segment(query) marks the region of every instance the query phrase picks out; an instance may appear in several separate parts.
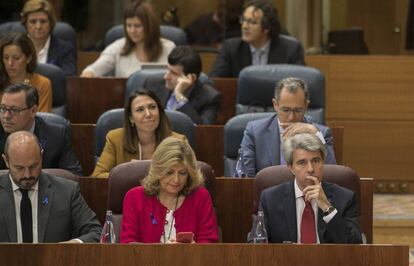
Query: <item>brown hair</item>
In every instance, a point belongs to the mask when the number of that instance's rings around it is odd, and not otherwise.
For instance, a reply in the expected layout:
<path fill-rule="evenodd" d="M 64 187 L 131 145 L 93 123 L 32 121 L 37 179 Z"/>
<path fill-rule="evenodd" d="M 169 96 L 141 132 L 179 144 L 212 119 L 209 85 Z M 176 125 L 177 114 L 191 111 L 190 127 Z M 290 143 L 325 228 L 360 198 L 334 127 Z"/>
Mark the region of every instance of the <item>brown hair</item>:
<path fill-rule="evenodd" d="M 21 14 L 21 22 L 25 28 L 26 26 L 27 21 L 29 13 L 38 12 L 42 12 L 46 13 L 49 19 L 50 26 L 50 30 L 54 30 L 53 29 L 56 23 L 56 18 L 54 10 L 52 5 L 46 0 L 28 0 L 24 5 Z"/>
<path fill-rule="evenodd" d="M 26 65 L 26 71 L 30 74 L 34 72 L 37 66 L 37 55 L 33 44 L 29 37 L 24 33 L 10 33 L 4 37 L 1 41 L 0 48 L 0 56 L 3 57 L 4 47 L 11 45 L 15 45 L 19 47 L 27 58 L 31 58 L 30 62 Z M 9 84 L 9 77 L 4 64 L 3 60 L 1 60 L 0 67 L 0 88 L 3 88 Z"/>
<path fill-rule="evenodd" d="M 135 45 L 135 44 L 132 40 L 128 35 L 126 29 L 126 20 L 129 18 L 138 17 L 141 21 L 142 25 L 144 29 L 144 49 L 147 55 L 148 61 L 156 61 L 160 56 L 162 52 L 162 46 L 160 38 L 160 27 L 158 19 L 155 13 L 151 4 L 145 1 L 134 1 L 128 5 L 124 12 L 124 33 L 126 40 L 125 44 L 121 52 L 121 55 L 125 55 L 129 54 Z"/>
<path fill-rule="evenodd" d="M 144 89 L 137 89 L 130 94 L 127 102 L 124 107 L 124 130 L 123 145 L 124 149 L 131 153 L 135 153 L 139 152 L 138 144 L 139 142 L 139 137 L 137 131 L 135 127 L 131 125 L 130 121 L 130 117 L 132 116 L 131 106 L 132 102 L 136 97 L 141 96 L 147 96 L 151 98 L 156 102 L 159 112 L 159 124 L 155 131 L 156 143 L 157 147 L 162 140 L 171 135 L 172 132 L 170 123 L 159 98 L 151 91 Z"/>

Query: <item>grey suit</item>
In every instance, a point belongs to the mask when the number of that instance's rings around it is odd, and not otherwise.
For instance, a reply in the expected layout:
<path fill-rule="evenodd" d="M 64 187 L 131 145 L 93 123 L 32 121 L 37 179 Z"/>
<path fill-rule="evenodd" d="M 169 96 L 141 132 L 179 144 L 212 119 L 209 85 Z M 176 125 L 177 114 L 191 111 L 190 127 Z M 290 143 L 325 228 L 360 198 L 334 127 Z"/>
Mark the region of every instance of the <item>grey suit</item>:
<path fill-rule="evenodd" d="M 328 223 L 324 223 L 322 211 L 318 210 L 318 221 L 317 226 L 320 243 L 362 243 L 361 233 L 359 228 L 358 217 L 358 210 L 356 197 L 354 192 L 340 186 L 326 182 L 322 182 L 322 187 L 328 199 L 338 212 Z M 294 181 L 292 180 L 276 186 L 265 189 L 261 194 L 260 201 L 260 209 L 264 211 L 266 228 L 267 229 L 269 242 L 276 243 L 282 243 L 285 241 L 294 242 L 298 242 L 297 231 L 296 202 L 294 188 Z"/>
<path fill-rule="evenodd" d="M 246 67 L 252 65 L 252 58 L 249 44 L 243 41 L 239 36 L 235 38 L 231 38 L 223 42 L 222 46 L 209 75 L 211 77 L 238 77 L 241 70 Z M 288 36 L 281 35 L 277 38 L 271 40 L 269 54 L 267 64 L 289 64 L 304 65 L 304 53 L 302 45 L 298 41 L 293 38 Z"/>
<path fill-rule="evenodd" d="M 281 147 L 279 126 L 277 119 L 277 114 L 269 117 L 249 122 L 246 127 L 241 145 L 243 152 L 245 169 L 247 176 L 255 176 L 257 172 L 269 166 L 280 165 L 280 153 Z M 313 123 L 323 135 L 326 142 L 326 147 L 328 151 L 325 161 L 326 164 L 336 164 L 336 161 L 333 149 L 333 140 L 331 130 L 327 127 L 314 123 Z M 303 122 L 310 123 L 306 116 Z"/>
<path fill-rule="evenodd" d="M 90 209 L 80 193 L 79 186 L 76 182 L 59 177 L 56 177 L 41 173 L 39 177 L 39 183 L 38 200 L 37 204 L 38 208 L 38 239 L 39 243 L 54 243 L 77 238 L 85 242 L 98 242 L 100 237 L 101 230 L 101 226 L 97 219 L 95 213 Z M 15 206 L 11 182 L 8 174 L 0 176 L 0 214 L 0 242 L 17 242 L 17 236 Z"/>

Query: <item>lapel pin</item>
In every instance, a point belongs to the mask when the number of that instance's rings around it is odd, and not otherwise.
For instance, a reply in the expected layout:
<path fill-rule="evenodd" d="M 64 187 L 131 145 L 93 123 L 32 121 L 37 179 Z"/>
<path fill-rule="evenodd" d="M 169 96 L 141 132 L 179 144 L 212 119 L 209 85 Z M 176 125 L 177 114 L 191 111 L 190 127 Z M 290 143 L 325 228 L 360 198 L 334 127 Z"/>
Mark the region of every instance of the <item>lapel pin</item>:
<path fill-rule="evenodd" d="M 44 206 L 45 205 L 48 205 L 49 201 L 48 196 L 45 196 L 42 202 Z"/>

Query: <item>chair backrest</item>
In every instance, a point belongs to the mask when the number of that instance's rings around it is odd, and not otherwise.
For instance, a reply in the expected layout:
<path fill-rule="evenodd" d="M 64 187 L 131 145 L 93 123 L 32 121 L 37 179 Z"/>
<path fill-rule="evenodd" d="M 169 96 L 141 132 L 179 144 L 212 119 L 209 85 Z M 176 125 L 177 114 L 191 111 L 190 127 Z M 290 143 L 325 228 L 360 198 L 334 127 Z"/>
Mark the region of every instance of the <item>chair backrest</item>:
<path fill-rule="evenodd" d="M 362 28 L 354 28 L 352 29 L 336 30 L 328 32 L 328 52 L 331 54 L 368 54 L 369 52 L 367 45 L 364 39 L 364 34 Z"/>
<path fill-rule="evenodd" d="M 247 123 L 250 121 L 256 120 L 274 115 L 274 113 L 266 112 L 259 113 L 249 113 L 238 115 L 228 120 L 224 127 L 224 176 L 233 176 L 235 168 L 238 152 L 244 133 Z"/>
<path fill-rule="evenodd" d="M 109 210 L 112 210 L 114 225 L 116 236 L 116 240 L 119 241 L 120 229 L 122 218 L 122 214 L 123 200 L 126 193 L 132 188 L 140 185 L 140 180 L 144 178 L 148 173 L 150 162 L 149 160 L 144 160 L 142 161 L 136 161 L 124 163 L 117 166 L 112 169 L 109 175 L 108 184 L 108 200 L 107 205 Z M 205 179 L 205 186 L 213 197 L 214 194 L 214 171 L 211 166 L 198 160 L 198 164 Z"/>
<path fill-rule="evenodd" d="M 143 86 L 147 79 L 150 78 L 157 80 L 163 80 L 163 78 L 166 72 L 166 69 L 165 69 L 159 68 L 161 69 L 142 69 L 137 71 L 128 77 L 126 85 L 125 100 L 126 103 L 128 99 L 131 92 L 139 88 L 143 88 Z M 206 83 L 210 84 L 214 87 L 214 82 L 204 73 L 200 73 L 199 77 L 199 81 L 202 83 Z M 151 88 L 147 88 L 145 89 L 151 90 Z"/>
<path fill-rule="evenodd" d="M 53 113 L 41 112 L 37 112 L 36 115 L 37 116 L 41 118 L 47 123 L 55 124 L 64 126 L 69 135 L 70 139 L 72 136 L 72 132 L 71 125 L 70 121 L 63 117 L 59 115 Z"/>
<path fill-rule="evenodd" d="M 52 86 L 53 101 L 52 108 L 52 112 L 61 116 L 66 117 L 67 108 L 66 99 L 66 76 L 64 72 L 58 67 L 54 65 L 50 64 L 38 64 L 37 68 L 36 68 L 35 72 L 46 77 L 50 79 Z"/>
<path fill-rule="evenodd" d="M 173 42 L 178 46 L 179 45 L 186 45 L 187 43 L 187 37 L 185 32 L 180 28 L 172 26 L 166 25 L 161 25 L 160 28 L 160 33 L 161 37 L 162 37 L 169 40 Z M 124 25 L 120 24 L 112 27 L 107 31 L 104 38 L 104 43 L 103 41 L 104 48 L 118 39 L 124 37 L 124 31 L 123 26 Z"/>
<path fill-rule="evenodd" d="M 77 47 L 76 42 L 76 32 L 71 25 L 65 22 L 57 22 L 53 30 L 52 29 L 52 34 L 59 39 L 67 41 L 72 44 L 75 50 L 76 50 Z M 7 22 L 0 25 L 0 38 L 7 34 L 11 32 L 25 32 L 25 28 L 24 27 L 21 23 L 20 21 L 13 21 L 11 22 Z"/>
<path fill-rule="evenodd" d="M 314 122 L 321 124 L 325 124 L 325 78 L 322 72 L 315 68 L 297 65 L 279 64 L 272 65 L 254 65 L 244 68 L 240 73 L 238 83 L 236 102 L 236 114 L 252 112 L 265 112 L 274 111 L 272 102 L 277 81 L 287 77 L 295 77 L 300 78 L 306 82 L 308 86 L 310 95 L 310 102 L 307 114 L 312 117 Z"/>
<path fill-rule="evenodd" d="M 42 169 L 43 172 L 50 175 L 55 176 L 61 177 L 78 182 L 79 181 L 79 177 L 71 172 L 65 169 L 55 168 L 45 168 L 47 169 Z M 9 170 L 7 169 L 4 169 L 0 170 L 0 176 L 8 173 Z"/>
<path fill-rule="evenodd" d="M 95 131 L 96 137 L 95 156 L 99 157 L 104 147 L 106 139 L 106 135 L 110 130 L 123 127 L 124 108 L 118 108 L 107 111 L 100 116 L 97 121 Z M 165 110 L 167 116 L 172 126 L 172 130 L 178 133 L 182 134 L 186 136 L 191 146 L 194 148 L 195 142 L 195 127 L 192 121 L 188 116 L 183 113 L 176 111 L 169 111 Z"/>

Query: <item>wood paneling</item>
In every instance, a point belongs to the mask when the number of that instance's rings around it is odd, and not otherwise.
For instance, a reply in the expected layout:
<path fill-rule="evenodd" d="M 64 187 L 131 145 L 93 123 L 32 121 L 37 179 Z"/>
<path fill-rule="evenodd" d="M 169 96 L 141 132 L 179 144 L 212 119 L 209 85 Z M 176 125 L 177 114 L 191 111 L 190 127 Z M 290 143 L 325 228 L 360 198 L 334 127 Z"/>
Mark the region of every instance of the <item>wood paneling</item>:
<path fill-rule="evenodd" d="M 343 159 L 344 163 L 357 171 L 360 176 L 373 177 L 377 182 L 387 180 L 393 181 L 397 180 L 414 181 L 413 172 L 414 168 L 412 154 L 414 147 L 414 141 L 412 137 L 414 133 L 414 58 L 407 56 L 308 56 L 306 60 L 308 65 L 318 68 L 326 75 L 326 99 L 327 109 L 326 115 L 327 123 L 332 126 L 344 126 L 345 130 L 344 137 L 344 150 Z"/>
<path fill-rule="evenodd" d="M 343 265 L 348 265 L 405 266 L 409 264 L 408 246 L 386 245 L 316 245 L 268 244 L 263 245 L 247 244 L 210 244 L 206 245 L 198 244 L 193 245 L 187 244 L 168 245 L 152 244 L 131 244 L 127 245 L 117 244 L 23 244 L 0 244 L 0 259 L 4 265 L 58 265 L 62 266 L 71 265 L 83 266 L 98 265 L 116 265 L 120 266 L 141 265 L 167 265 L 172 266 L 191 265 L 208 266 L 235 265 L 239 266 L 256 265 L 278 265 L 301 266 L 305 265 L 314 266 Z"/>
<path fill-rule="evenodd" d="M 68 111 L 68 119 L 73 123 L 95 123 L 101 114 L 106 111 L 115 108 L 122 108 L 124 105 L 124 98 L 126 82 L 126 78 L 90 78 L 68 77 L 66 84 Z"/>
<path fill-rule="evenodd" d="M 95 164 L 95 157 L 94 159 L 95 151 L 95 124 L 71 124 L 72 132 L 72 140 L 74 151 L 82 167 L 84 176 L 89 176 L 93 172 Z"/>

